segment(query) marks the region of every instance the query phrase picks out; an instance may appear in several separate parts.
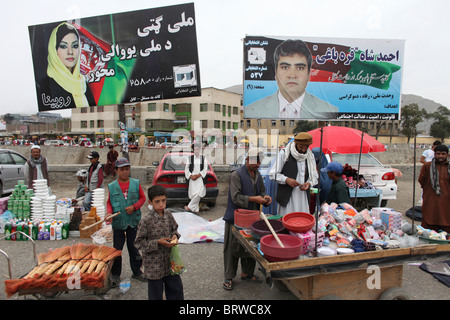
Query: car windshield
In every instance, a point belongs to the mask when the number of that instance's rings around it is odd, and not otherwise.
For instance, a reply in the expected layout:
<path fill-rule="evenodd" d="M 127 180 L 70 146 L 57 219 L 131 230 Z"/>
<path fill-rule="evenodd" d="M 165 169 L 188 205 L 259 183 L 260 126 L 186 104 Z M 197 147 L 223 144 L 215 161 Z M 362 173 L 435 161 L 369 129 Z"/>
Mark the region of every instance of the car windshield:
<path fill-rule="evenodd" d="M 265 154 L 263 160 L 260 165 L 260 168 L 266 168 L 270 167 L 270 165 L 273 159 L 275 158 L 276 154 Z"/>
<path fill-rule="evenodd" d="M 358 165 L 359 158 L 359 154 L 343 154 L 333 153 L 332 156 L 332 160 L 340 163 L 343 165 L 347 164 L 352 165 Z M 377 166 L 381 166 L 382 165 L 376 158 L 369 154 L 361 154 L 361 160 L 360 164 L 363 165 Z"/>
<path fill-rule="evenodd" d="M 185 171 L 186 159 L 187 161 L 186 156 L 180 155 L 168 155 L 164 160 L 164 162 L 162 166 L 163 170 L 178 171 Z"/>

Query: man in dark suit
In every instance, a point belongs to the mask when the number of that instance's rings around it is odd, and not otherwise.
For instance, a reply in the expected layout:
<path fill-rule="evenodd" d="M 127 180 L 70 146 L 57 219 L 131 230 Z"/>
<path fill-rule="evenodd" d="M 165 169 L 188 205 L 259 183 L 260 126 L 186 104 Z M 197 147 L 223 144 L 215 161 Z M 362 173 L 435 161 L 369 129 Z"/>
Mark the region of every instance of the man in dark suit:
<path fill-rule="evenodd" d="M 338 108 L 305 91 L 307 85 L 309 81 L 312 61 L 312 56 L 310 51 L 306 45 L 302 40 L 286 40 L 277 47 L 274 52 L 275 76 L 279 90 L 274 94 L 254 102 L 244 108 L 244 116 L 247 118 L 268 118 L 272 119 L 276 118 L 309 119 L 335 119 Z"/>

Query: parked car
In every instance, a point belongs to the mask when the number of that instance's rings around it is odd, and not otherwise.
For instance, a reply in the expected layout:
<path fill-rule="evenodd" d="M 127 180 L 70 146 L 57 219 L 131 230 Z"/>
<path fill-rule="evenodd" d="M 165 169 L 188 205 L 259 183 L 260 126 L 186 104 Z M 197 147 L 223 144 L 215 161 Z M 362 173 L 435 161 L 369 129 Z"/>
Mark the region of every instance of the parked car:
<path fill-rule="evenodd" d="M 6 149 L 0 149 L 0 195 L 11 193 L 14 189 L 18 182 L 18 180 L 24 180 L 27 185 L 27 179 L 24 174 L 24 166 L 27 160 L 27 159 L 20 154 L 14 151 Z"/>
<path fill-rule="evenodd" d="M 187 159 L 194 153 L 190 152 L 170 152 L 165 154 L 160 162 L 154 162 L 153 165 L 157 167 L 153 177 L 152 184 L 155 185 L 160 185 L 166 188 L 167 194 L 167 200 L 168 204 L 177 203 L 188 203 L 190 200 L 188 196 L 188 183 L 185 177 L 185 166 L 188 160 Z M 217 177 L 216 176 L 210 163 L 205 179 L 206 183 L 206 196 L 201 200 L 211 207 L 215 206 L 218 193 Z"/>
<path fill-rule="evenodd" d="M 388 166 L 383 165 L 379 160 L 375 158 L 372 154 L 368 153 L 369 154 L 361 154 L 361 157 L 359 174 L 364 176 L 365 180 L 370 182 L 373 186 L 382 191 L 382 197 L 381 206 L 386 206 L 388 200 L 396 199 L 397 189 L 397 185 L 395 181 L 395 176 L 393 170 Z M 347 164 L 356 169 L 358 165 L 359 158 L 359 154 L 345 154 L 331 153 L 331 161 L 337 161 L 343 165 Z"/>
<path fill-rule="evenodd" d="M 171 148 L 176 146 L 176 143 L 172 142 L 164 142 L 160 144 L 161 148 Z"/>
<path fill-rule="evenodd" d="M 61 140 L 46 140 L 44 143 L 44 145 L 49 146 L 60 146 L 64 145 L 64 142 Z"/>

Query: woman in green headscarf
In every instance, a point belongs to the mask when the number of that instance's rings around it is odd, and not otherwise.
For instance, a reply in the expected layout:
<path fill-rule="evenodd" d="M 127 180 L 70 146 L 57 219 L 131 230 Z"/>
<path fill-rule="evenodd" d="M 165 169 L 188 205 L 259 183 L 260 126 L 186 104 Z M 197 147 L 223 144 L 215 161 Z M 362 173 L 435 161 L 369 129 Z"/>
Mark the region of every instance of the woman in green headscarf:
<path fill-rule="evenodd" d="M 52 31 L 48 45 L 48 59 L 47 76 L 40 82 L 40 97 L 45 105 L 52 109 L 71 108 L 80 107 L 95 106 L 96 104 L 85 78 L 80 72 L 80 66 L 81 46 L 78 32 L 74 26 L 64 22 L 59 25 Z"/>

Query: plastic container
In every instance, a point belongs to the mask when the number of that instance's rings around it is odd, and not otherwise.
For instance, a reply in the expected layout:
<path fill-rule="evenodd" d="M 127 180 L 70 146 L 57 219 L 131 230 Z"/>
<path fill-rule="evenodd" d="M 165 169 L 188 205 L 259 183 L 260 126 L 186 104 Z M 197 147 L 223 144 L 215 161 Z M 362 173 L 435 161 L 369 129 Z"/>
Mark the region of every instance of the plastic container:
<path fill-rule="evenodd" d="M 281 234 L 277 234 L 283 244 L 284 248 L 279 246 L 279 245 L 275 238 L 271 234 L 265 236 L 260 239 L 260 249 L 263 253 L 266 259 L 270 261 L 276 261 L 295 260 L 300 256 L 302 244 L 301 240 L 291 235 Z"/>
<path fill-rule="evenodd" d="M 119 285 L 119 291 L 123 294 L 130 290 L 131 285 L 130 278 L 126 278 L 122 280 Z"/>
<path fill-rule="evenodd" d="M 251 228 L 252 224 L 256 221 L 260 220 L 260 212 L 257 210 L 238 209 L 234 211 L 234 225 L 238 228 L 243 229 L 247 229 Z"/>
<path fill-rule="evenodd" d="M 313 215 L 303 212 L 293 212 L 286 215 L 282 218 L 283 225 L 290 231 L 297 233 L 304 233 L 312 229 L 315 223 L 315 219 Z"/>
<path fill-rule="evenodd" d="M 55 236 L 56 240 L 62 240 L 62 227 L 61 223 L 58 223 L 55 228 Z"/>
<path fill-rule="evenodd" d="M 265 221 L 261 220 L 254 222 L 251 227 L 251 232 L 252 236 L 255 240 L 259 240 L 264 236 L 271 234 L 271 232 L 268 227 Z M 286 229 L 281 221 L 275 220 L 268 220 L 274 230 L 276 234 L 282 233 L 286 233 Z"/>
<path fill-rule="evenodd" d="M 56 224 L 54 223 L 52 223 L 50 227 L 50 240 L 56 240 Z"/>
<path fill-rule="evenodd" d="M 6 221 L 5 228 L 5 236 L 6 236 L 5 240 L 11 240 L 11 237 L 10 236 L 12 228 L 11 223 L 7 222 Z"/>

